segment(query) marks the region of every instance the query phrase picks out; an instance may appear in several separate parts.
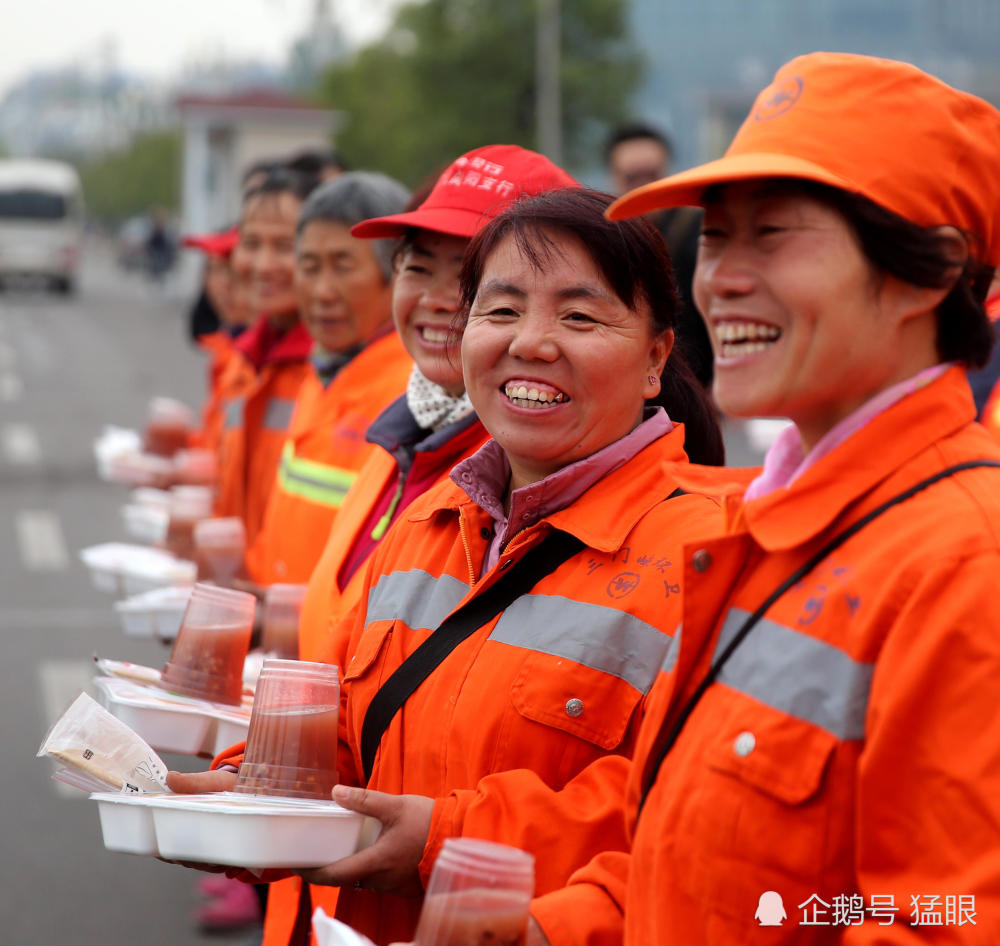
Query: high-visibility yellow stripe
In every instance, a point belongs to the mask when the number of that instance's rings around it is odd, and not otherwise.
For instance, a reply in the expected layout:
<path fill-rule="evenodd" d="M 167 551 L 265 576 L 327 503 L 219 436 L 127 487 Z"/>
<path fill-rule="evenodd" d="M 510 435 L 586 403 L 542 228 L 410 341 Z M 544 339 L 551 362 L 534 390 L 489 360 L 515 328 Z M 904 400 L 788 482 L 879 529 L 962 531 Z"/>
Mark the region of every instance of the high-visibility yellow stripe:
<path fill-rule="evenodd" d="M 286 441 L 283 450 L 278 472 L 278 487 L 288 493 L 300 496 L 313 502 L 331 508 L 339 508 L 356 477 L 356 472 L 306 459 L 295 457 L 294 446 L 291 441 Z"/>

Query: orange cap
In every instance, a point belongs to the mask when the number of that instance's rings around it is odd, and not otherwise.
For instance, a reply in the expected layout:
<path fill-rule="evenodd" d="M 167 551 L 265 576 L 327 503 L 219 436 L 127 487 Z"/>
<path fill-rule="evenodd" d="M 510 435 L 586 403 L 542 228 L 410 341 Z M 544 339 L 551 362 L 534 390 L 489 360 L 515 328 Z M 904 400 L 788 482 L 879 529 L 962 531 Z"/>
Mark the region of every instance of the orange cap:
<path fill-rule="evenodd" d="M 819 52 L 795 58 L 779 69 L 772 82 L 760 95 L 722 158 L 635 189 L 612 203 L 607 212 L 610 219 L 621 219 L 665 207 L 699 204 L 707 186 L 743 180 L 780 177 L 812 180 L 857 193 L 923 227 L 951 224 L 979 238 L 983 246 L 975 254 L 992 266 L 1000 262 L 1000 112 L 984 100 L 953 88 L 908 63 L 857 55 Z"/>

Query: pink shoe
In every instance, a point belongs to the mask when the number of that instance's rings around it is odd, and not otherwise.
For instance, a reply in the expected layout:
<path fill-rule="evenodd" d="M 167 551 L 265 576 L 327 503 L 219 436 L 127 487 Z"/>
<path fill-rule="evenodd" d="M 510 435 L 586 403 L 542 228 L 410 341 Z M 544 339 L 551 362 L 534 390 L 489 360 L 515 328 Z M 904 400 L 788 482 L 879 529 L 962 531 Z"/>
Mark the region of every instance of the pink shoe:
<path fill-rule="evenodd" d="M 228 890 L 231 884 L 241 882 L 227 877 L 223 874 L 209 874 L 204 877 L 199 879 L 197 885 L 199 891 L 204 897 L 213 898 L 222 895 Z"/>
<path fill-rule="evenodd" d="M 260 903 L 252 887 L 237 880 L 228 881 L 227 889 L 196 911 L 196 919 L 201 928 L 215 930 L 240 928 L 258 923 L 262 921 Z"/>

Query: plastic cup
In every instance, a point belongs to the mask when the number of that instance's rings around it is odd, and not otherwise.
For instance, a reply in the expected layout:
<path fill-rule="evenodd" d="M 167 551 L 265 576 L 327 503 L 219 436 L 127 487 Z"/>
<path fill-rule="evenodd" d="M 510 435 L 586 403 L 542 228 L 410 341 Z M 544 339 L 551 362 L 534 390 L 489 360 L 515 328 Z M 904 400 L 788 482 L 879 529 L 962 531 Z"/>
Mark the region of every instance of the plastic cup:
<path fill-rule="evenodd" d="M 307 589 L 307 585 L 289 584 L 274 584 L 268 588 L 265 597 L 261 649 L 266 654 L 284 658 L 297 659 L 299 655 L 298 634 L 301 608 Z"/>
<path fill-rule="evenodd" d="M 144 442 L 144 451 L 164 457 L 171 457 L 187 443 L 192 421 L 192 412 L 188 406 L 171 398 L 159 397 L 151 399 Z"/>
<path fill-rule="evenodd" d="M 241 573 L 246 549 L 246 533 L 243 521 L 237 517 L 225 517 L 203 519 L 195 524 L 193 529 L 194 557 L 198 565 L 198 578 L 225 583 L 230 581 Z"/>
<path fill-rule="evenodd" d="M 180 449 L 174 457 L 174 468 L 173 473 L 177 482 L 184 484 L 210 486 L 216 482 L 218 472 L 215 452 L 202 449 Z"/>
<path fill-rule="evenodd" d="M 339 687 L 337 669 L 334 665 L 266 657 L 257 683 L 244 756 L 234 788 L 236 792 L 329 800 L 337 780 L 336 762 L 338 739 Z"/>
<path fill-rule="evenodd" d="M 445 840 L 432 871 L 415 938 L 415 946 L 523 946 L 534 887 L 534 856 L 517 848 L 473 838 L 450 838 Z"/>
<path fill-rule="evenodd" d="M 211 488 L 203 486 L 173 486 L 170 491 L 170 497 L 168 509 L 168 523 L 164 544 L 167 550 L 179 558 L 189 560 L 194 559 L 195 553 L 194 530 L 196 523 L 211 516 L 214 498 Z"/>
<path fill-rule="evenodd" d="M 243 667 L 249 648 L 255 610 L 256 598 L 251 594 L 199 583 L 194 586 L 169 658 L 162 672 L 161 686 L 171 692 L 225 704 L 236 705 L 241 704 Z"/>

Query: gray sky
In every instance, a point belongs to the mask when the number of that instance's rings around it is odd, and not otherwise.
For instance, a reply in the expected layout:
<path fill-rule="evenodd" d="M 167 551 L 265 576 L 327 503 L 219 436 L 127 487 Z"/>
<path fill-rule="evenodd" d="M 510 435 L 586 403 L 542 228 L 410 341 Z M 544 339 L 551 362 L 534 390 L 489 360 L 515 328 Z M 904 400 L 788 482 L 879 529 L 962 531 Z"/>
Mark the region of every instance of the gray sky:
<path fill-rule="evenodd" d="M 2 0 L 0 18 L 0 96 L 33 69 L 72 64 L 90 65 L 96 69 L 111 50 L 119 67 L 162 79 L 193 63 L 218 60 L 222 54 L 229 58 L 257 58 L 276 63 L 282 62 L 289 43 L 303 33 L 310 20 L 316 0 L 76 0 Z M 330 5 L 350 41 L 362 41 L 375 35 L 401 0 L 332 0 Z"/>

